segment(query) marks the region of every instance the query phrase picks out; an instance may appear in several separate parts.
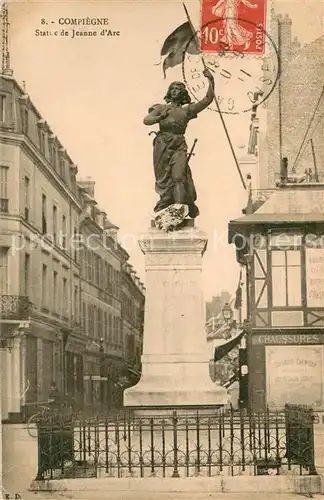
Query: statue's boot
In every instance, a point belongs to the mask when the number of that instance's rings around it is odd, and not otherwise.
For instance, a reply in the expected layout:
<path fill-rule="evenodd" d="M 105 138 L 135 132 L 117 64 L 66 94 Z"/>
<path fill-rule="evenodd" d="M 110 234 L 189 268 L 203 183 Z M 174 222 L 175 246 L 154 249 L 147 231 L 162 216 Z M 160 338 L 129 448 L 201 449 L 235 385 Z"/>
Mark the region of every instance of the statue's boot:
<path fill-rule="evenodd" d="M 189 214 L 188 212 L 189 217 L 193 218 L 193 219 L 197 217 L 199 214 L 200 213 L 198 207 L 194 204 L 190 204 L 189 207 Z"/>
<path fill-rule="evenodd" d="M 175 181 L 174 184 L 173 190 L 174 200 L 174 204 L 186 204 L 186 194 L 184 182 L 180 181 Z"/>

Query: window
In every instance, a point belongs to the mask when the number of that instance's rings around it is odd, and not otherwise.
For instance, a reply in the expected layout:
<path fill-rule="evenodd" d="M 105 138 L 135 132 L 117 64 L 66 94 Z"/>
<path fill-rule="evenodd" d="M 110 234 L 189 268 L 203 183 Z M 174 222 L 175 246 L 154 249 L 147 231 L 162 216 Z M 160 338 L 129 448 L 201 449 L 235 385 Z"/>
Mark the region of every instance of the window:
<path fill-rule="evenodd" d="M 96 337 L 97 335 L 98 329 L 97 320 L 98 322 L 97 308 L 96 306 L 93 306 L 93 336 Z"/>
<path fill-rule="evenodd" d="M 21 118 L 21 125 L 22 133 L 26 135 L 28 134 L 29 118 L 29 114 L 28 107 L 27 109 L 24 105 L 20 108 Z"/>
<path fill-rule="evenodd" d="M 24 111 L 24 130 L 23 130 L 25 135 L 29 134 L 28 133 L 29 125 L 29 112 L 27 108 L 25 108 Z"/>
<path fill-rule="evenodd" d="M 41 153 L 45 156 L 45 150 L 46 136 L 44 130 L 40 129 L 39 130 L 39 144 Z"/>
<path fill-rule="evenodd" d="M 74 290 L 74 319 L 77 324 L 79 321 L 79 305 L 78 301 L 79 301 L 78 287 L 79 286 L 75 285 Z"/>
<path fill-rule="evenodd" d="M 71 183 L 71 187 L 72 191 L 75 191 L 76 187 L 76 179 L 75 174 L 72 170 L 70 175 Z"/>
<path fill-rule="evenodd" d="M 111 294 L 112 292 L 112 275 L 113 269 L 111 265 L 109 263 L 108 265 L 108 290 Z"/>
<path fill-rule="evenodd" d="M 88 275 L 88 279 L 91 283 L 93 279 L 93 275 L 94 259 L 94 254 L 90 249 L 89 252 L 89 260 Z"/>
<path fill-rule="evenodd" d="M 29 220 L 30 202 L 30 180 L 26 175 L 24 178 L 24 205 L 25 203 L 24 216 L 25 220 L 27 221 Z"/>
<path fill-rule="evenodd" d="M 0 95 L 0 122 L 5 122 L 6 114 L 6 96 L 4 95 Z"/>
<path fill-rule="evenodd" d="M 103 337 L 103 312 L 99 307 L 98 312 L 98 330 L 97 332 L 99 339 Z"/>
<path fill-rule="evenodd" d="M 55 271 L 53 271 L 53 309 L 54 313 L 57 313 L 58 311 L 58 293 L 57 287 L 58 277 L 58 273 Z"/>
<path fill-rule="evenodd" d="M 64 179 L 65 177 L 65 161 L 64 157 L 61 156 L 60 158 L 59 167 L 59 172 L 60 176 Z"/>
<path fill-rule="evenodd" d="M 49 159 L 52 166 L 56 169 L 56 149 L 54 142 L 51 140 L 50 139 L 50 143 L 49 152 L 50 157 Z"/>
<path fill-rule="evenodd" d="M 116 271 L 116 295 L 119 300 L 121 294 L 120 291 L 121 293 L 120 286 L 120 272 L 118 271 Z"/>
<path fill-rule="evenodd" d="M 98 287 L 100 284 L 100 268 L 101 260 L 99 256 L 97 255 L 95 255 L 95 275 L 94 277 L 95 283 Z"/>
<path fill-rule="evenodd" d="M 110 342 L 112 339 L 112 315 L 113 314 L 109 313 L 108 330 L 108 334 Z"/>
<path fill-rule="evenodd" d="M 53 242 L 56 243 L 57 241 L 57 208 L 54 204 L 53 206 L 53 210 L 52 214 L 53 220 Z"/>
<path fill-rule="evenodd" d="M 6 166 L 0 166 L 0 213 L 8 213 L 8 174 L 9 168 Z"/>
<path fill-rule="evenodd" d="M 67 236 L 67 231 L 66 216 L 64 215 L 62 215 L 62 247 L 65 251 L 67 250 L 66 246 Z"/>
<path fill-rule="evenodd" d="M 47 273 L 47 266 L 44 264 L 43 263 L 42 270 L 42 282 L 41 295 L 42 293 L 41 301 L 42 307 L 47 308 L 47 298 L 48 292 Z"/>
<path fill-rule="evenodd" d="M 8 248 L 6 247 L 0 247 L 0 295 L 4 295 L 8 294 Z"/>
<path fill-rule="evenodd" d="M 106 310 L 104 313 L 104 327 L 103 336 L 106 341 L 108 340 L 108 314 Z"/>
<path fill-rule="evenodd" d="M 87 313 L 86 304 L 83 300 L 82 302 L 82 325 L 83 333 L 86 333 L 87 329 Z"/>
<path fill-rule="evenodd" d="M 119 317 L 117 320 L 118 342 L 119 343 L 117 344 L 122 345 L 122 335 L 121 320 Z"/>
<path fill-rule="evenodd" d="M 47 199 L 45 194 L 42 194 L 42 234 L 46 234 L 47 232 Z"/>
<path fill-rule="evenodd" d="M 272 262 L 272 305 L 275 307 L 286 307 L 301 306 L 301 259 L 300 250 L 274 250 L 271 252 Z"/>
<path fill-rule="evenodd" d="M 24 266 L 24 295 L 27 296 L 29 295 L 30 277 L 30 256 L 27 252 L 25 255 Z"/>
<path fill-rule="evenodd" d="M 77 262 L 78 254 L 78 242 L 77 235 L 78 237 L 78 232 L 76 227 L 74 227 L 73 247 L 73 258 L 75 262 Z"/>
<path fill-rule="evenodd" d="M 117 336 L 117 319 L 114 315 L 113 320 L 113 343 L 116 345 L 118 341 Z"/>
<path fill-rule="evenodd" d="M 112 293 L 115 297 L 116 293 L 116 283 L 115 279 L 116 273 L 114 268 L 112 268 Z"/>
<path fill-rule="evenodd" d="M 103 287 L 106 292 L 108 289 L 108 263 L 105 261 L 104 260 L 103 267 L 104 265 L 103 274 Z"/>
<path fill-rule="evenodd" d="M 62 282 L 62 291 L 63 309 L 63 316 L 66 318 L 68 315 L 68 293 L 67 278 L 63 277 Z"/>
<path fill-rule="evenodd" d="M 104 287 L 104 262 L 99 256 L 99 286 L 102 290 Z"/>
<path fill-rule="evenodd" d="M 93 325 L 92 320 L 92 307 L 89 303 L 88 306 L 88 315 L 87 317 L 88 321 L 87 332 L 90 337 L 92 334 L 92 329 Z"/>
<path fill-rule="evenodd" d="M 81 253 L 82 253 L 80 265 L 81 271 L 81 276 L 83 279 L 87 279 L 87 273 L 88 261 L 88 257 L 87 252 L 88 252 L 86 247 L 82 247 L 82 249 Z"/>

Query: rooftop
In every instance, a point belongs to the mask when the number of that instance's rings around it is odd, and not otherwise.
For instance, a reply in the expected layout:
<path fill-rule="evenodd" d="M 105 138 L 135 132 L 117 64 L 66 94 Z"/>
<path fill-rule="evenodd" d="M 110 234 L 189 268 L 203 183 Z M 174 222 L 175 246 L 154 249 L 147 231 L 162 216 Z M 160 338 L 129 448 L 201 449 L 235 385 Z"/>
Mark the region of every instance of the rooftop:
<path fill-rule="evenodd" d="M 253 213 L 241 217 L 230 222 L 230 223 L 251 224 L 294 222 L 302 223 L 307 222 L 324 222 L 324 183 L 318 183 L 292 184 L 288 183 L 282 185 L 272 192 L 268 199 Z"/>

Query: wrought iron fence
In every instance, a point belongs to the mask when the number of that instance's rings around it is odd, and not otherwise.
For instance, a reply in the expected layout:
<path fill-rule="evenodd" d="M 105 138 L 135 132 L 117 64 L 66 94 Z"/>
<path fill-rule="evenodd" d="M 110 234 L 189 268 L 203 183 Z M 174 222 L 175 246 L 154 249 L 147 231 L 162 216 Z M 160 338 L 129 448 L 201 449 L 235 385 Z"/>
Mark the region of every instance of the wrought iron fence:
<path fill-rule="evenodd" d="M 287 457 L 290 461 L 294 461 L 306 467 L 309 467 L 311 474 L 316 474 L 314 459 L 314 415 L 312 409 L 304 406 L 287 404 L 285 407 L 286 417 L 286 437 Z"/>
<path fill-rule="evenodd" d="M 243 410 L 225 412 L 216 410 L 207 414 L 198 410 L 189 415 L 177 410 L 170 415 L 158 415 L 143 417 L 136 416 L 130 412 L 116 415 L 87 419 L 73 418 L 69 421 L 43 422 L 38 424 L 39 459 L 37 479 L 76 477 L 142 477 L 153 476 L 166 477 L 213 476 L 221 474 L 228 475 L 250 475 L 291 473 L 298 474 L 314 474 L 314 448 L 311 432 L 303 441 L 303 447 L 292 448 L 292 429 L 297 432 L 298 420 L 286 411 L 278 412 L 250 413 Z"/>

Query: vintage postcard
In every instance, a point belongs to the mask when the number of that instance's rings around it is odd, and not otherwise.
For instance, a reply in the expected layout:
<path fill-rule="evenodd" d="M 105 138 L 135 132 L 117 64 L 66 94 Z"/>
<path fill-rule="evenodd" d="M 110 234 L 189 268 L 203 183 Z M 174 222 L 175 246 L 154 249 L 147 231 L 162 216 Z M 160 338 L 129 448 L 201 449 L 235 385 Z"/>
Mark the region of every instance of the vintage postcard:
<path fill-rule="evenodd" d="M 2 477 L 2 498 L 10 499 L 46 498 L 50 494 L 81 498 L 208 498 L 237 491 L 251 499 L 256 489 L 274 499 L 276 493 L 320 494 L 324 462 L 324 71 L 323 3 L 319 0 L 119 0 L 8 1 L 0 3 L 0 358 Z M 270 492 L 264 476 L 273 475 Z"/>

